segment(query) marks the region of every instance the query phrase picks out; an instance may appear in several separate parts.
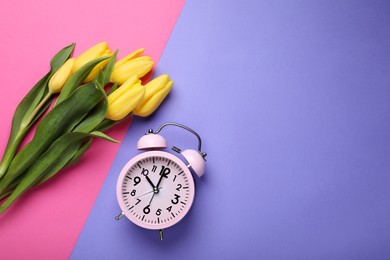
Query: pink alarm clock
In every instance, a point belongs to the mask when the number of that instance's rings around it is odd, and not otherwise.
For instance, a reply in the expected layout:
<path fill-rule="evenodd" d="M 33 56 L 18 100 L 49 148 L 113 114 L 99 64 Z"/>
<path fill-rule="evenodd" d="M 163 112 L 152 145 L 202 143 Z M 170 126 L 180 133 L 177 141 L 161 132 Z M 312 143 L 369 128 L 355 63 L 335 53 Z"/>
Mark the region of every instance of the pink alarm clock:
<path fill-rule="evenodd" d="M 117 183 L 117 199 L 122 212 L 116 218 L 118 221 L 123 215 L 135 224 L 143 228 L 154 230 L 159 230 L 161 241 L 163 238 L 163 230 L 174 225 L 184 218 L 191 208 L 194 199 L 195 191 L 195 186 L 191 171 L 199 177 L 203 175 L 205 171 L 205 161 L 206 153 L 201 151 L 201 138 L 195 131 L 188 127 L 177 123 L 169 122 L 160 126 L 156 132 L 150 129 L 147 134 L 141 137 L 137 143 L 137 150 L 147 150 L 136 156 L 126 163 L 119 176 Z M 193 150 L 189 149 L 182 151 L 174 145 L 171 149 L 184 157 L 180 160 L 176 155 L 160 150 L 167 148 L 167 142 L 159 133 L 165 126 L 172 126 L 179 127 L 188 131 L 195 135 L 198 140 L 198 150 Z"/>

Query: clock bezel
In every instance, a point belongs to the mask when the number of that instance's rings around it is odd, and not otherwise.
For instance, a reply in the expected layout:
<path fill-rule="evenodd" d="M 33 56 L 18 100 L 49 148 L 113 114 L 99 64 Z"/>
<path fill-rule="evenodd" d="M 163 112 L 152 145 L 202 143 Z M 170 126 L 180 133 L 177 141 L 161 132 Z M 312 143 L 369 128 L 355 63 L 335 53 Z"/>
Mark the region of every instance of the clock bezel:
<path fill-rule="evenodd" d="M 183 161 L 176 156 L 170 153 L 163 151 L 148 151 L 137 155 L 127 162 L 125 166 L 122 169 L 118 178 L 116 192 L 117 196 L 117 200 L 122 211 L 127 218 L 136 225 L 146 229 L 154 230 L 158 230 L 167 228 L 172 226 L 176 224 L 180 221 L 187 215 L 191 208 L 194 200 L 195 192 L 195 186 L 194 181 L 192 175 L 190 171 Z M 124 200 L 122 192 L 122 187 L 125 176 L 129 168 L 130 168 L 138 162 L 143 159 L 148 157 L 152 157 L 154 156 L 164 157 L 176 163 L 184 172 L 188 177 L 189 189 L 189 195 L 186 206 L 181 213 L 177 216 L 171 221 L 159 224 L 149 224 L 142 221 L 135 217 L 126 206 Z"/>

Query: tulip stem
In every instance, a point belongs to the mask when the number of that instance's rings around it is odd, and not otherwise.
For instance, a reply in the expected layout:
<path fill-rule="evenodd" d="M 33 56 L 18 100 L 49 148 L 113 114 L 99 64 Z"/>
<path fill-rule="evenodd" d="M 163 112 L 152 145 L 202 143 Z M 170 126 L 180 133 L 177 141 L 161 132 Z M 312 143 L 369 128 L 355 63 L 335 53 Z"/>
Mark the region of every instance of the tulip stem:
<path fill-rule="evenodd" d="M 4 176 L 7 171 L 10 164 L 11 164 L 12 160 L 14 157 L 19 146 L 23 140 L 27 132 L 32 121 L 36 115 L 40 110 L 46 103 L 49 100 L 53 93 L 49 91 L 47 95 L 43 98 L 27 119 L 28 120 L 23 120 L 19 129 L 13 142 L 5 152 L 3 156 L 3 158 L 0 165 L 0 180 Z"/>
<path fill-rule="evenodd" d="M 0 165 L 0 179 L 4 176 L 14 156 L 19 145 L 22 141 L 28 129 L 26 128 L 22 129 L 20 129 L 12 144 L 9 148 L 9 149 L 5 151 L 3 159 Z"/>
<path fill-rule="evenodd" d="M 19 129 L 23 129 L 28 127 L 36 115 L 42 107 L 43 107 L 53 94 L 50 90 L 45 97 L 44 97 L 33 111 L 29 117 L 25 120 L 22 121 L 21 128 Z"/>

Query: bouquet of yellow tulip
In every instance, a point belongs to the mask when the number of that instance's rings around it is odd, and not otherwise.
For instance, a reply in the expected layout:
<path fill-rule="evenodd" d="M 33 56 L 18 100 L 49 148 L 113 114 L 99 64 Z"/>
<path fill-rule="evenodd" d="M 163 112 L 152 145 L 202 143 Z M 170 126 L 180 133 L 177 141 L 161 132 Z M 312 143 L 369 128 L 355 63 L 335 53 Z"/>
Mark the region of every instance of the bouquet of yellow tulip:
<path fill-rule="evenodd" d="M 78 162 L 83 154 L 89 149 L 93 138 L 100 138 L 113 142 L 118 142 L 103 133 L 117 123 L 134 115 L 145 117 L 153 113 L 169 93 L 173 84 L 168 75 L 161 75 L 143 86 L 140 79 L 150 72 L 154 64 L 151 58 L 147 56 L 142 56 L 144 49 L 139 49 L 122 59 L 116 61 L 117 51 L 111 52 L 106 42 L 102 42 L 89 49 L 76 58 L 71 58 L 75 44 L 65 47 L 54 56 L 50 63 L 50 71 L 34 86 L 17 107 L 13 118 L 10 136 L 0 166 L 0 214 L 4 212 L 14 201 L 30 188 L 38 185 L 48 180 L 66 166 Z M 37 125 L 33 139 L 21 149 L 17 151 L 25 136 L 40 117 L 44 117 Z M 56 94 L 59 94 L 52 109 L 44 116 L 44 113 L 52 103 Z"/>

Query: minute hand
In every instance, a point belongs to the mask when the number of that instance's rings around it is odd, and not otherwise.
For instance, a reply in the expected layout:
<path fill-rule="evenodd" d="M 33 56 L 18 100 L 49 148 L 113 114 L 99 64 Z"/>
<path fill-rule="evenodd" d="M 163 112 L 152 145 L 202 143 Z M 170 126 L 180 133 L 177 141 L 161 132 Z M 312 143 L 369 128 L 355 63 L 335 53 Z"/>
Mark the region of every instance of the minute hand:
<path fill-rule="evenodd" d="M 170 168 L 166 168 L 163 166 L 160 173 L 161 177 L 160 177 L 158 182 L 156 186 L 156 188 L 155 186 L 157 192 L 155 193 L 158 193 L 158 189 L 161 182 L 163 178 L 163 177 L 167 177 L 167 176 L 170 172 Z"/>

